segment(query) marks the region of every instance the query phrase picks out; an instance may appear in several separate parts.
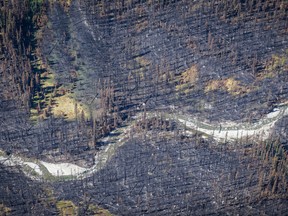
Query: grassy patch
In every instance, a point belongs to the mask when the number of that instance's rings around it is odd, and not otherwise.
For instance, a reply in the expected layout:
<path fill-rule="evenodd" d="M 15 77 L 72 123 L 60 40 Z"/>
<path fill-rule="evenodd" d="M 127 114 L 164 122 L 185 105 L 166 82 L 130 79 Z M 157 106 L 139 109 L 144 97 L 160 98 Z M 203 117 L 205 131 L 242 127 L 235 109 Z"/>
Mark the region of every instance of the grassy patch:
<path fill-rule="evenodd" d="M 178 82 L 180 84 L 176 85 L 176 90 L 179 91 L 184 91 L 185 94 L 189 93 L 189 87 L 190 89 L 193 85 L 194 86 L 198 79 L 198 69 L 196 65 L 192 65 L 191 67 L 182 73 Z"/>
<path fill-rule="evenodd" d="M 98 206 L 91 204 L 90 204 L 88 208 L 89 214 L 89 215 L 100 216 L 112 216 L 112 215 L 108 210 L 101 208 Z"/>
<path fill-rule="evenodd" d="M 75 102 L 74 99 L 72 99 L 70 94 L 66 94 L 54 98 L 54 105 L 51 111 L 52 114 L 57 117 L 65 117 L 68 119 L 75 119 L 76 117 L 76 105 L 78 111 L 78 107 Z"/>
<path fill-rule="evenodd" d="M 71 89 L 73 89 L 73 83 L 65 87 L 56 85 L 55 74 L 47 71 L 42 74 L 40 83 L 41 87 L 41 91 L 36 93 L 33 98 L 33 104 L 30 110 L 30 118 L 32 121 L 36 121 L 40 118 L 41 119 L 46 119 L 49 115 L 53 115 L 56 117 L 63 117 L 69 120 L 73 120 L 76 119 L 76 115 L 80 118 L 83 111 L 84 118 L 89 118 L 88 108 L 75 100 Z"/>
<path fill-rule="evenodd" d="M 261 80 L 268 78 L 272 78 L 278 73 L 283 73 L 288 71 L 288 48 L 285 53 L 280 55 L 272 55 L 271 59 L 266 63 L 265 68 L 264 70 L 257 74 L 257 78 Z"/>
<path fill-rule="evenodd" d="M 193 84 L 197 81 L 198 77 L 198 70 L 196 66 L 197 65 L 192 65 L 192 67 L 191 67 L 183 73 L 182 72 L 181 78 L 183 83 L 188 83 Z"/>
<path fill-rule="evenodd" d="M 23 167 L 24 172 L 27 173 L 32 176 L 38 176 L 38 174 L 34 169 L 29 166 L 30 165 L 25 164 Z"/>
<path fill-rule="evenodd" d="M 140 57 L 136 57 L 135 59 L 140 66 L 142 67 L 146 67 L 146 66 L 150 65 L 150 61 L 146 58 L 143 56 L 138 56 Z"/>
<path fill-rule="evenodd" d="M 78 215 L 77 211 L 77 207 L 72 201 L 66 200 L 61 200 L 56 203 L 57 211 L 58 209 L 59 216 L 76 216 Z"/>
<path fill-rule="evenodd" d="M 4 151 L 0 150 L 0 156 L 6 156 L 6 153 Z"/>
<path fill-rule="evenodd" d="M 228 92 L 229 94 L 234 95 L 238 95 L 248 93 L 250 92 L 250 89 L 247 87 L 241 85 L 240 81 L 238 81 L 233 78 L 226 78 L 228 79 L 220 80 L 213 80 L 209 82 L 208 83 L 205 88 L 205 92 L 207 93 L 211 91 L 219 90 L 223 90 Z"/>
<path fill-rule="evenodd" d="M 266 67 L 266 70 L 270 71 L 274 71 L 275 70 L 280 69 L 286 66 L 286 70 L 288 67 L 288 53 L 281 55 L 272 55 L 272 59 L 271 59 Z"/>
<path fill-rule="evenodd" d="M 10 215 L 11 211 L 11 209 L 10 208 L 5 206 L 4 204 L 0 204 L 0 216 L 6 216 Z"/>
<path fill-rule="evenodd" d="M 55 86 L 55 76 L 54 74 L 50 72 L 51 73 L 48 73 L 44 74 L 44 79 L 41 80 L 42 88 L 53 87 Z"/>

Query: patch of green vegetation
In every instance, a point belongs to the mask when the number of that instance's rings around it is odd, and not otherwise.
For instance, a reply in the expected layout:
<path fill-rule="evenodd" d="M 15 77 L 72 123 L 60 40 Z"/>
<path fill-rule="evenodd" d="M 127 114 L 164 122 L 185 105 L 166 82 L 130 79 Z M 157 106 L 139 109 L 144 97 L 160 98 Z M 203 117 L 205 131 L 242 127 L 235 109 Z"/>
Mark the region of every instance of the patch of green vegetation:
<path fill-rule="evenodd" d="M 6 153 L 4 151 L 0 150 L 0 156 L 6 156 Z"/>
<path fill-rule="evenodd" d="M 98 206 L 91 204 L 90 204 L 88 208 L 89 215 L 98 216 L 112 216 L 112 215 L 108 210 L 101 208 Z"/>
<path fill-rule="evenodd" d="M 24 165 L 23 167 L 23 171 L 26 173 L 29 173 L 29 175 L 36 176 L 38 176 L 38 173 L 32 168 L 28 165 Z"/>
<path fill-rule="evenodd" d="M 46 119 L 49 115 L 53 115 L 56 117 L 61 117 L 65 118 L 69 120 L 76 120 L 76 110 L 79 116 L 83 112 L 85 118 L 89 118 L 89 111 L 88 107 L 87 107 L 82 104 L 77 102 L 74 97 L 74 93 L 71 92 L 71 89 L 73 89 L 73 83 L 66 86 L 57 86 L 55 80 L 55 74 L 51 72 L 45 72 L 42 76 L 40 82 L 41 88 L 41 92 L 38 92 L 34 95 L 32 103 L 33 104 L 30 110 L 30 119 L 35 122 L 39 119 Z"/>
<path fill-rule="evenodd" d="M 11 211 L 11 208 L 8 207 L 3 204 L 0 204 L 0 216 L 6 216 L 10 215 Z"/>
<path fill-rule="evenodd" d="M 268 78 L 272 78 L 278 73 L 282 74 L 280 73 L 288 72 L 288 48 L 285 53 L 278 55 L 272 55 L 271 59 L 267 62 L 265 66 L 265 70 L 264 70 L 257 74 L 257 78 L 261 80 Z"/>
<path fill-rule="evenodd" d="M 81 118 L 82 113 L 84 116 L 84 118 L 90 118 L 89 114 L 89 110 L 88 107 L 82 104 L 77 102 L 74 98 L 72 93 L 66 93 L 66 94 L 58 96 L 53 98 L 54 102 L 54 104 L 51 109 L 51 112 L 54 116 L 59 117 L 64 117 L 68 120 L 75 120 L 77 116 L 77 118 Z"/>
<path fill-rule="evenodd" d="M 72 201 L 68 200 L 61 200 L 56 203 L 56 206 L 58 211 L 58 215 L 61 216 L 77 216 L 78 214 L 78 209 L 77 207 Z"/>
<path fill-rule="evenodd" d="M 151 62 L 146 58 L 143 56 L 139 56 L 135 58 L 135 59 L 140 66 L 144 67 L 150 65 Z"/>
<path fill-rule="evenodd" d="M 175 86 L 177 91 L 182 91 L 186 94 L 188 94 L 191 90 L 190 88 L 194 86 L 198 79 L 198 69 L 196 65 L 192 65 L 191 67 L 182 73 L 178 81 L 179 84 Z"/>
<path fill-rule="evenodd" d="M 73 89 L 75 88 L 78 77 L 78 72 L 73 70 L 69 72 L 73 82 L 64 85 L 60 85 L 56 82 L 55 75 L 56 74 L 53 70 L 42 58 L 42 52 L 40 48 L 36 47 L 34 52 L 32 53 L 35 58 L 37 63 L 34 64 L 35 71 L 38 75 L 35 76 L 35 83 L 34 94 L 32 98 L 30 112 L 30 120 L 35 123 L 40 120 L 41 121 L 46 119 L 52 115 L 65 118 L 69 120 L 75 120 L 77 115 L 75 111 L 78 111 L 79 117 L 83 110 L 84 117 L 89 118 L 89 109 L 80 103 L 75 100 Z M 62 5 L 64 9 L 68 9 L 71 4 L 71 0 L 49 0 L 50 3 L 55 3 L 57 2 Z M 31 7 L 36 7 L 40 8 L 42 3 L 45 2 L 42 0 L 30 0 Z M 74 47 L 68 53 L 72 59 L 75 59 L 72 64 L 77 61 L 77 53 Z M 35 32 L 37 41 L 41 41 L 42 39 L 43 28 L 41 27 Z M 53 61 L 58 59 L 58 56 L 56 54 L 52 54 L 49 59 Z M 46 20 L 45 14 L 41 14 L 43 19 L 43 23 L 48 23 L 48 17 Z M 75 109 L 76 103 L 78 104 L 78 110 Z M 36 10 L 35 12 L 37 15 L 38 13 Z"/>
<path fill-rule="evenodd" d="M 268 65 L 267 65 L 266 69 L 269 71 L 273 71 L 277 69 L 279 69 L 283 67 L 288 65 L 288 55 L 282 54 L 284 55 L 272 55 L 272 58 Z"/>
<path fill-rule="evenodd" d="M 36 109 L 30 109 L 30 120 L 33 122 L 37 122 L 38 118 L 38 114 Z"/>
<path fill-rule="evenodd" d="M 206 87 L 205 88 L 205 92 L 207 93 L 211 91 L 219 90 L 220 89 L 226 91 L 230 94 L 235 96 L 243 94 L 248 93 L 251 91 L 248 87 L 241 85 L 240 81 L 238 81 L 231 77 L 223 80 L 213 80 L 207 83 Z"/>
<path fill-rule="evenodd" d="M 53 87 L 54 87 L 56 82 L 55 81 L 55 75 L 52 73 L 50 72 L 44 75 L 45 82 L 42 78 L 42 82 L 41 85 L 42 83 L 42 88 Z"/>
<path fill-rule="evenodd" d="M 184 84 L 180 84 L 176 85 L 176 90 L 179 91 L 186 89 L 190 86 L 189 85 L 188 83 L 182 83 Z"/>

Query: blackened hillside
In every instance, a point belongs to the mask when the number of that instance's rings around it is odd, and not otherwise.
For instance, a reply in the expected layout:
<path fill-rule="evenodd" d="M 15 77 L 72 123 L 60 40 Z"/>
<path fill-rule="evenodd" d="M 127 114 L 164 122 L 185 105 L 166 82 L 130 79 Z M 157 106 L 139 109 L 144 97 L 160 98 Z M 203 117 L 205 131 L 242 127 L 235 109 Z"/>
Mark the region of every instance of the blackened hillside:
<path fill-rule="evenodd" d="M 9 215 L 76 215 L 109 214 L 103 207 L 116 215 L 283 215 L 288 211 L 287 200 L 288 187 L 287 152 L 287 143 L 288 61 L 288 3 L 284 0 L 217 0 L 213 1 L 169 0 L 62 0 L 58 1 L 46 0 L 0 1 L 0 119 L 0 194 L 0 214 Z M 38 179 L 25 176 L 27 167 L 9 165 L 4 161 L 16 156 L 35 161 L 46 161 L 56 165 L 61 162 L 87 167 L 102 163 L 96 159 L 106 154 L 107 145 L 120 146 L 99 169 L 85 176 L 65 176 L 61 178 L 46 176 L 48 170 Z M 248 136 L 237 135 L 237 139 L 218 140 L 213 134 L 225 130 L 223 125 L 248 125 L 267 127 L 264 121 L 267 115 L 274 116 L 278 111 L 283 114 L 276 116 L 265 136 L 261 133 Z M 198 127 L 206 128 L 204 124 L 194 128 L 180 121 L 180 115 L 187 120 L 212 124 L 213 133 L 203 133 Z"/>

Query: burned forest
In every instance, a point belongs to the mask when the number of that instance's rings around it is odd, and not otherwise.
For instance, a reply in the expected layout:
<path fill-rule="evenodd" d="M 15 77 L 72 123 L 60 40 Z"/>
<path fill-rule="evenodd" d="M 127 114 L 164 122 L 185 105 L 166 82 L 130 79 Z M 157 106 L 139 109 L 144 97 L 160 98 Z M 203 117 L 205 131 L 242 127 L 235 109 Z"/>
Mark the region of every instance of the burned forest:
<path fill-rule="evenodd" d="M 45 215 L 75 216 L 90 215 L 243 215 L 288 215 L 288 2 L 284 0 L 56 0 L 0 0 L 0 216 Z"/>

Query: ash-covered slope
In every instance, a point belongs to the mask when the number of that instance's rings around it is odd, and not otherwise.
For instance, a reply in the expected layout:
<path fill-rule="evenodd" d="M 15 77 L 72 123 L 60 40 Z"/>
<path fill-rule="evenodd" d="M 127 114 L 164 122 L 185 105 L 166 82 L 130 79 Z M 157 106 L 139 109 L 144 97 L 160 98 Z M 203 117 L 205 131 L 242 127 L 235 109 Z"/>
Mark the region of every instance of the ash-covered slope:
<path fill-rule="evenodd" d="M 274 215 L 285 215 L 288 209 L 286 192 L 287 178 L 279 175 L 277 189 L 271 185 L 274 171 L 272 161 L 264 161 L 259 155 L 265 154 L 265 144 L 256 145 L 244 140 L 232 146 L 228 145 L 220 145 L 211 140 L 203 139 L 201 134 L 182 133 L 181 128 L 174 128 L 174 134 L 170 128 L 162 125 L 163 130 L 154 128 L 152 132 L 148 130 L 145 134 L 134 133 L 118 151 L 108 164 L 101 170 L 92 176 L 81 181 L 63 182 L 55 186 L 61 198 L 68 196 L 75 201 L 84 193 L 92 201 L 104 206 L 116 215 L 229 215 L 240 214 L 257 215 L 261 214 Z M 280 166 L 280 160 L 277 172 L 285 168 Z"/>
<path fill-rule="evenodd" d="M 58 37 L 49 39 L 56 45 L 50 55 L 66 56 L 63 47 L 76 48 L 76 57 L 73 64 L 68 70 L 76 70 L 81 78 L 75 92 L 84 103 L 89 103 L 91 107 L 104 108 L 98 104 L 104 96 L 103 89 L 113 89 L 113 98 L 106 101 L 111 113 L 117 112 L 123 119 L 136 112 L 172 110 L 176 113 L 182 112 L 206 121 L 220 122 L 227 121 L 255 122 L 280 104 L 287 101 L 287 15 L 287 4 L 282 1 L 212 1 L 182 1 L 164 1 L 159 4 L 151 1 L 127 1 L 119 2 L 111 1 L 99 2 L 89 1 L 73 2 L 63 20 L 56 17 L 54 12 L 62 9 L 56 8 L 50 13 L 53 32 L 65 32 L 65 38 L 59 43 Z M 144 122 L 141 135 L 128 139 L 111 160 L 103 169 L 83 181 L 64 183 L 59 185 L 64 194 L 69 193 L 69 188 L 74 187 L 76 192 L 75 199 L 85 192 L 93 201 L 105 206 L 118 215 L 182 215 L 193 214 L 197 215 L 214 214 L 285 214 L 288 207 L 285 202 L 287 191 L 287 175 L 273 174 L 273 160 L 280 155 L 279 164 L 287 164 L 286 153 L 277 153 L 266 149 L 265 145 L 270 145 L 272 149 L 279 145 L 272 136 L 268 143 L 262 142 L 260 137 L 255 140 L 243 139 L 228 146 L 214 145 L 212 140 L 174 135 L 184 131 L 175 128 L 159 136 L 157 129 L 153 129 L 150 135 Z M 58 76 L 59 81 L 65 83 L 65 69 Z M 278 167 L 276 172 L 288 172 L 284 167 Z M 44 44 L 50 44 L 48 39 Z"/>
<path fill-rule="evenodd" d="M 173 105 L 181 107 L 186 111 L 201 118 L 216 121 L 222 120 L 251 121 L 256 120 L 273 109 L 278 104 L 287 100 L 287 21 L 287 3 L 280 1 L 215 1 L 211 2 L 201 1 L 169 1 L 157 4 L 152 1 L 125 1 L 121 3 L 112 1 L 100 2 L 86 1 L 76 2 L 71 5 L 68 14 L 61 13 L 61 9 L 54 8 L 51 12 L 51 24 L 53 32 L 57 32 L 54 39 L 47 40 L 52 35 L 47 33 L 47 38 L 44 42 L 45 46 L 49 52 L 48 59 L 56 55 L 59 59 L 57 67 L 60 82 L 67 82 L 67 68 L 71 70 L 71 59 L 64 57 L 72 50 L 76 52 L 76 58 L 72 66 L 79 74 L 82 79 L 79 89 L 79 97 L 90 103 L 94 95 L 98 95 L 104 80 L 112 85 L 115 90 L 114 105 L 126 110 L 145 102 L 150 109 L 156 109 L 161 105 Z"/>
<path fill-rule="evenodd" d="M 0 39 L 3 54 L 0 70 L 0 115 L 1 119 L 0 138 L 0 148 L 6 152 L 1 158 L 0 175 L 0 209 L 12 214 L 52 214 L 90 215 L 105 211 L 98 206 L 104 207 L 116 215 L 238 215 L 284 215 L 288 211 L 287 200 L 288 183 L 287 156 L 288 49 L 287 18 L 288 5 L 285 0 L 272 1 L 218 0 L 213 1 L 165 0 L 93 1 L 89 0 L 59 1 L 26 1 L 21 2 L 15 1 L 1 4 L 3 28 Z M 70 175 L 52 177 L 41 161 L 47 161 L 55 167 L 68 163 L 79 166 L 90 171 L 79 176 Z M 28 174 L 34 181 L 23 175 L 32 168 L 22 166 L 23 172 L 12 170 L 3 162 L 9 155 L 21 158 L 39 166 L 43 174 Z M 23 10 L 12 26 L 7 24 L 9 10 L 16 16 L 22 6 Z M 51 191 L 42 190 L 47 185 L 51 186 Z M 34 3 L 40 7 L 39 12 L 34 8 Z M 42 202 L 34 203 L 40 196 Z M 14 189 L 20 193 L 11 193 Z"/>
<path fill-rule="evenodd" d="M 52 191 L 49 186 L 38 182 L 34 182 L 30 179 L 25 176 L 21 171 L 16 168 L 8 167 L 4 167 L 1 163 L 0 168 L 1 181 L 0 188 L 0 202 L 1 200 L 0 208 L 0 212 L 2 216 L 9 215 L 28 215 L 55 215 L 57 211 L 56 212 L 56 208 L 51 192 Z"/>

